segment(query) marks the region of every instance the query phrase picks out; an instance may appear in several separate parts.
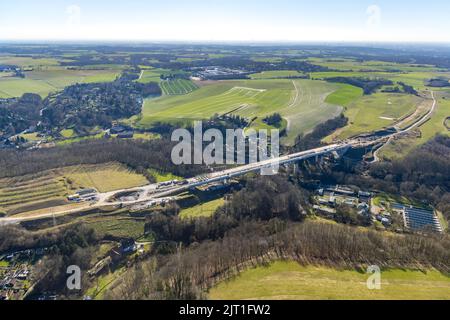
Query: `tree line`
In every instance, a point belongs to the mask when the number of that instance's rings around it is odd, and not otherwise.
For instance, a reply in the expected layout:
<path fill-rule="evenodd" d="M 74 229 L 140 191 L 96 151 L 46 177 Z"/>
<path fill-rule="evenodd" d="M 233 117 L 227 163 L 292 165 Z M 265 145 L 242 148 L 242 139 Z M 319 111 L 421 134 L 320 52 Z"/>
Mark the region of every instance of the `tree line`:
<path fill-rule="evenodd" d="M 273 219 L 269 221 L 245 221 L 217 241 L 206 241 L 186 247 L 178 246 L 172 254 L 149 257 L 128 270 L 106 295 L 107 299 L 204 299 L 206 291 L 219 281 L 228 279 L 250 267 L 264 265 L 277 260 L 287 259 L 296 261 L 304 265 L 313 264 L 337 268 L 364 270 L 369 265 L 378 265 L 382 268 L 435 268 L 443 272 L 449 272 L 450 252 L 450 240 L 446 237 L 426 238 L 414 235 L 386 237 L 379 232 L 362 230 L 353 227 L 308 221 L 300 223 L 295 223 Z"/>
<path fill-rule="evenodd" d="M 168 242 L 174 245 L 181 242 L 186 245 L 207 240 L 216 240 L 221 238 L 230 230 L 238 226 L 242 221 L 251 220 L 257 220 L 268 221 L 275 218 L 292 221 L 302 221 L 307 213 L 309 194 L 288 181 L 282 175 L 269 178 L 251 178 L 244 182 L 245 188 L 232 195 L 232 199 L 214 213 L 213 218 L 199 219 L 181 219 L 178 214 L 180 210 L 175 207 L 168 207 L 164 213 L 150 215 L 145 226 L 145 231 L 154 235 L 156 241 L 161 243 L 162 249 L 166 251 Z"/>
<path fill-rule="evenodd" d="M 69 145 L 46 149 L 30 150 L 0 150 L 0 178 L 22 176 L 22 175 L 39 173 L 48 170 L 75 165 L 88 164 L 99 164 L 111 162 L 119 162 L 145 175 L 146 169 L 151 168 L 163 172 L 170 172 L 176 175 L 184 177 L 189 177 L 197 175 L 205 171 L 205 167 L 200 165 L 175 165 L 170 161 L 172 149 L 175 144 L 168 139 L 163 137 L 162 139 L 148 141 L 132 140 L 128 141 L 117 139 L 99 139 L 83 141 Z"/>
<path fill-rule="evenodd" d="M 348 119 L 342 114 L 335 118 L 320 124 L 314 128 L 312 132 L 306 135 L 301 134 L 297 137 L 292 151 L 298 152 L 316 148 L 323 145 L 322 139 L 328 136 L 338 129 L 343 127 L 348 124 Z"/>
<path fill-rule="evenodd" d="M 330 78 L 326 78 L 326 81 L 331 82 L 340 83 L 344 83 L 352 85 L 363 89 L 365 95 L 369 95 L 373 93 L 377 90 L 386 85 L 393 85 L 393 82 L 390 80 L 378 78 L 373 78 L 351 77 L 332 77 Z"/>

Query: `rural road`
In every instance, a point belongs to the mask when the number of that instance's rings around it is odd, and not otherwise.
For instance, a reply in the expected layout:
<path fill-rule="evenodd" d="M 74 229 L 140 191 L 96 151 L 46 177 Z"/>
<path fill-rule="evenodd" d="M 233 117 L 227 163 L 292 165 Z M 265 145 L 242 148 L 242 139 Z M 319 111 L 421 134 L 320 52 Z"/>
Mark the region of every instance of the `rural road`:
<path fill-rule="evenodd" d="M 286 107 L 289 108 L 293 108 L 297 103 L 300 96 L 300 90 L 297 85 L 295 81 L 293 80 L 292 82 L 295 89 L 295 96 L 293 101 Z M 291 121 L 288 117 L 287 119 L 286 117 L 287 123 L 286 131 L 289 132 L 290 130 L 291 125 Z"/>
<path fill-rule="evenodd" d="M 419 127 L 429 120 L 435 111 L 436 110 L 437 102 L 433 91 L 431 91 L 431 98 L 433 99 L 433 103 L 431 108 L 429 112 L 416 122 L 414 124 L 399 133 L 405 133 L 409 132 L 418 127 Z M 389 138 L 387 142 L 375 151 L 373 155 L 374 157 L 374 161 L 373 159 L 372 163 L 379 162 L 380 160 L 379 155 L 378 157 L 380 151 L 392 141 L 395 137 L 396 136 L 393 136 Z"/>

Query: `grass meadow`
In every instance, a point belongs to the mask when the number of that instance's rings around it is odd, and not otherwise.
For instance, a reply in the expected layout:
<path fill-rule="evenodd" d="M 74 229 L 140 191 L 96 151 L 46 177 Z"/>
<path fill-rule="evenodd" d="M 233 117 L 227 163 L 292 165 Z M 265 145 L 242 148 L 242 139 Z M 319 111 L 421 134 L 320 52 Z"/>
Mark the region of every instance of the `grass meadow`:
<path fill-rule="evenodd" d="M 231 280 L 222 282 L 211 290 L 209 294 L 209 299 L 216 300 L 263 300 L 267 299 L 280 300 L 380 300 L 432 299 L 445 300 L 450 299 L 450 277 L 436 271 L 430 270 L 425 273 L 421 271 L 403 270 L 396 269 L 383 271 L 381 275 L 381 290 L 368 290 L 367 285 L 368 275 L 350 270 L 338 270 L 330 268 L 313 266 L 302 266 L 295 262 L 284 262 L 278 261 L 267 267 L 260 267 L 247 270 Z"/>
<path fill-rule="evenodd" d="M 342 90 L 343 99 L 349 94 L 346 86 L 319 81 L 278 79 L 272 80 L 221 81 L 213 84 L 201 87 L 197 90 L 183 96 L 163 97 L 156 99 L 147 99 L 144 105 L 143 113 L 138 125 L 148 127 L 157 122 L 169 122 L 179 124 L 185 124 L 197 120 L 202 120 L 210 118 L 215 114 L 223 115 L 232 113 L 252 120 L 252 127 L 257 128 L 267 127 L 262 121 L 265 116 L 278 112 L 286 119 L 289 134 L 283 143 L 292 143 L 300 133 L 309 132 L 317 125 L 340 114 L 343 110 L 341 106 L 326 102 L 327 97 L 334 92 Z"/>
<path fill-rule="evenodd" d="M 165 80 L 160 82 L 160 86 L 162 90 L 165 95 L 182 95 L 187 94 L 199 88 L 196 84 L 189 80 L 183 79 L 176 79 L 174 80 Z"/>

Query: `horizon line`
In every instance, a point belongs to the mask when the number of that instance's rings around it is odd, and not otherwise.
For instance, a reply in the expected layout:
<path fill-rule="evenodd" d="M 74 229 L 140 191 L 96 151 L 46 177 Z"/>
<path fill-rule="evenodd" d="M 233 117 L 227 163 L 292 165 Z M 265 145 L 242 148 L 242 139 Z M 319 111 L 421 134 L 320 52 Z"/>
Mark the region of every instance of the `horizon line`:
<path fill-rule="evenodd" d="M 412 41 L 384 40 L 371 41 L 363 40 L 278 40 L 209 40 L 169 39 L 165 40 L 157 39 L 130 39 L 119 39 L 115 40 L 109 39 L 84 39 L 83 38 L 70 40 L 64 39 L 0 39 L 0 44 L 15 43 L 23 44 L 56 43 L 70 43 L 74 44 L 93 43 L 99 43 L 146 44 L 249 44 L 253 45 L 258 44 L 278 44 L 280 45 L 289 44 L 293 45 L 316 44 L 326 45 L 331 44 L 354 44 L 377 45 L 381 44 L 414 45 L 450 45 L 450 41 L 446 40 L 440 41 L 422 41 L 424 40 Z"/>

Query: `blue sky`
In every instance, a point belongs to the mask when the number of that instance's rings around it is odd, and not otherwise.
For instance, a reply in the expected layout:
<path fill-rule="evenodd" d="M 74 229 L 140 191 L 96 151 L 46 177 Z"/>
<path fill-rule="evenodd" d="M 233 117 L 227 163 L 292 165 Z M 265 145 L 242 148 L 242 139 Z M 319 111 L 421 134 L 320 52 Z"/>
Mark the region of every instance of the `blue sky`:
<path fill-rule="evenodd" d="M 450 1 L 446 0 L 419 1 L 415 0 L 351 0 L 289 0 L 207 0 L 164 0 L 74 0 L 70 1 L 64 0 L 1 0 L 0 5 L 0 40 L 129 40 L 234 41 L 355 41 L 450 42 Z"/>

